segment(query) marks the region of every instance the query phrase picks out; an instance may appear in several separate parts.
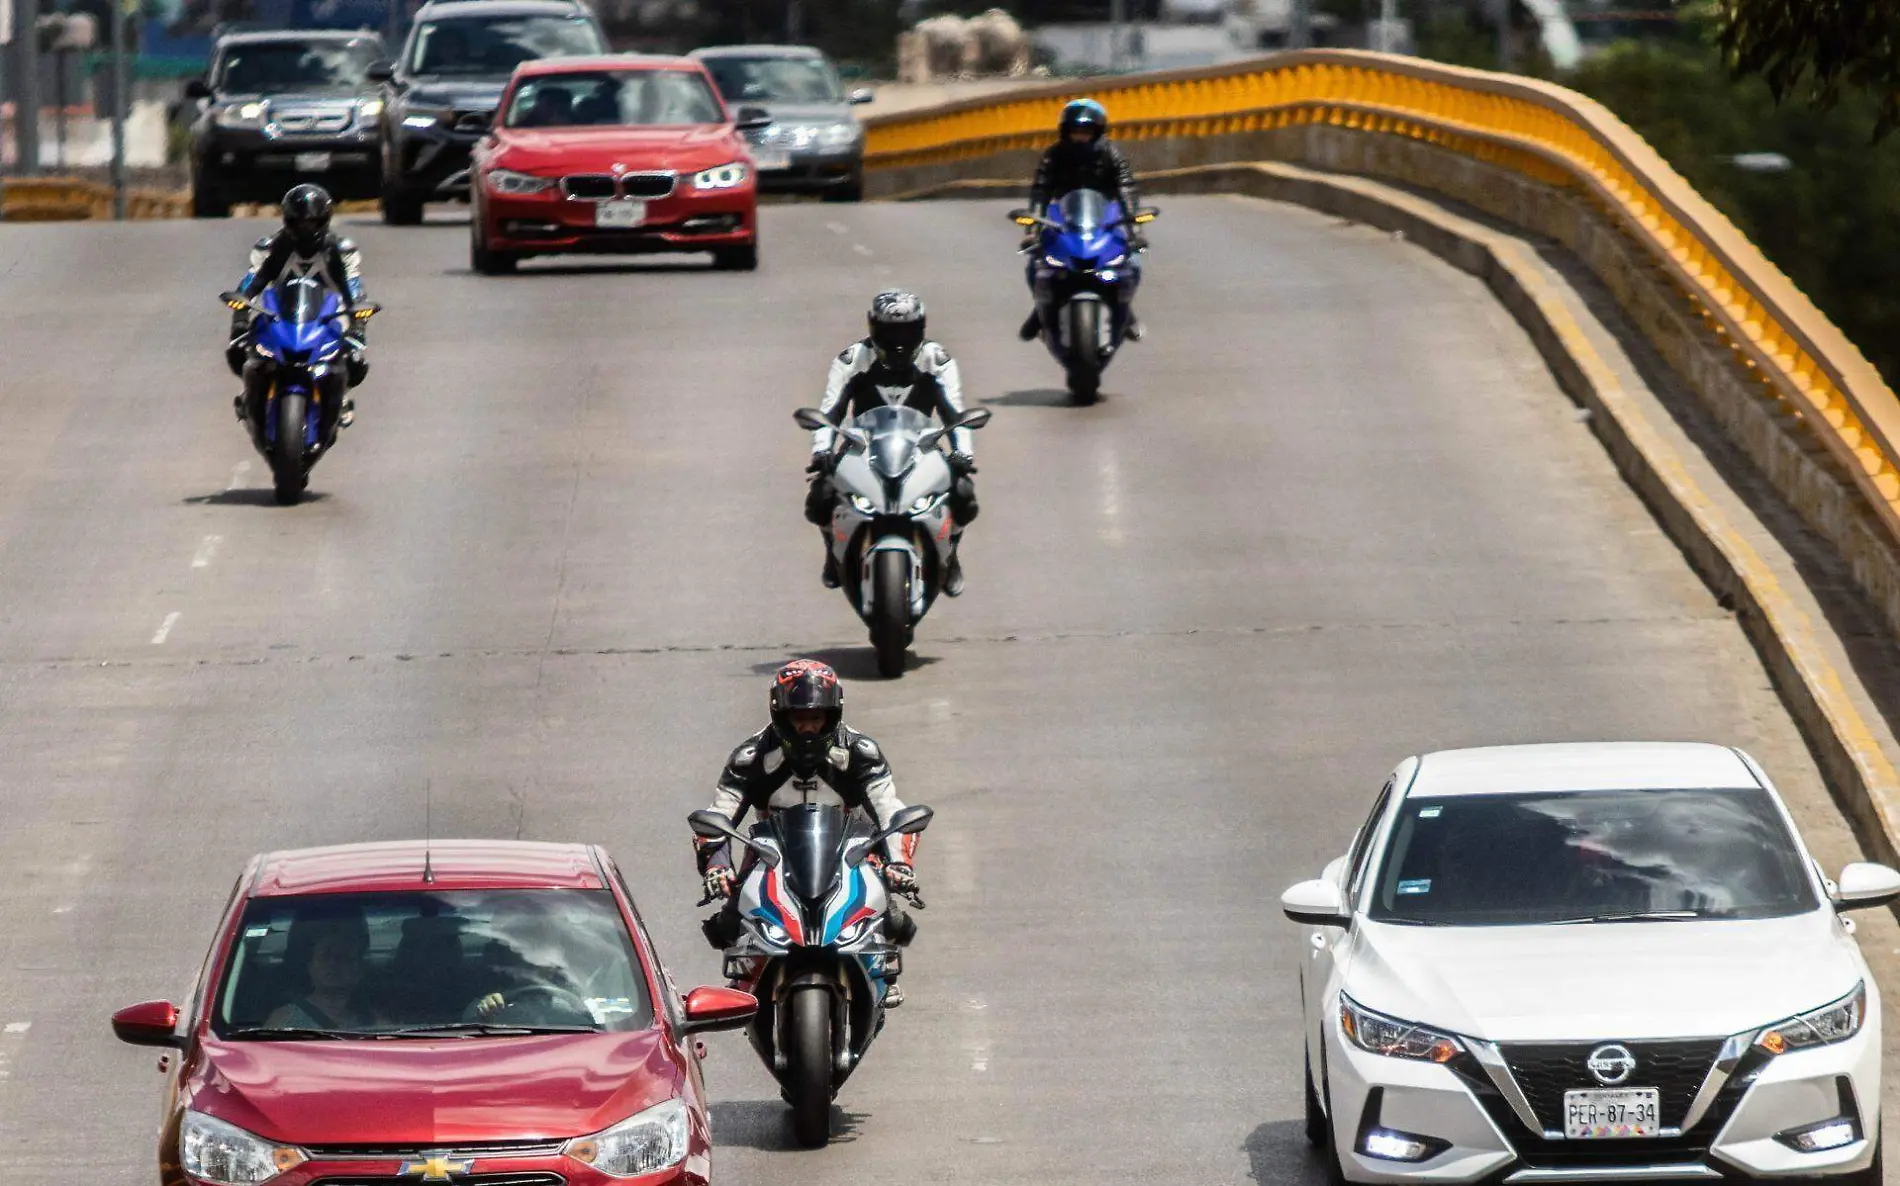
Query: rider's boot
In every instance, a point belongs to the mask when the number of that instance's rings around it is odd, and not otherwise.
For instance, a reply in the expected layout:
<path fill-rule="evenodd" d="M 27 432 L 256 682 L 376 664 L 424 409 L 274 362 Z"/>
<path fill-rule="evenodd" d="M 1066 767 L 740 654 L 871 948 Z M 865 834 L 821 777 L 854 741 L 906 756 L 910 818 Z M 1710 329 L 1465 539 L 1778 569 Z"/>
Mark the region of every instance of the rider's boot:
<path fill-rule="evenodd" d="M 841 583 L 839 568 L 835 553 L 827 547 L 822 578 L 824 586 L 829 589 L 837 589 Z"/>
<path fill-rule="evenodd" d="M 1131 307 L 1126 313 L 1126 319 L 1124 329 L 1124 337 L 1130 341 L 1141 341 L 1144 335 L 1144 328 Z"/>
<path fill-rule="evenodd" d="M 882 1003 L 883 1007 L 887 1010 L 896 1008 L 902 1005 L 906 998 L 896 979 L 886 981 L 886 988 Z"/>
<path fill-rule="evenodd" d="M 1019 338 L 1026 342 L 1033 341 L 1041 334 L 1041 315 L 1039 309 L 1032 309 L 1031 313 L 1019 329 Z"/>
<path fill-rule="evenodd" d="M 942 591 L 948 597 L 959 597 L 964 587 L 964 579 L 960 561 L 960 551 L 953 551 L 947 564 Z"/>

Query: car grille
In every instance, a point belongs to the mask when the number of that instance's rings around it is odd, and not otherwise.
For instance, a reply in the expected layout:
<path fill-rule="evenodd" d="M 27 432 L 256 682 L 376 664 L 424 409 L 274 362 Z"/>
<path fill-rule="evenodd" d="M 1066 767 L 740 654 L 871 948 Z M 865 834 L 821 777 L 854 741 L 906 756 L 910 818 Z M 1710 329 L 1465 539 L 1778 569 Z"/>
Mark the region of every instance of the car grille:
<path fill-rule="evenodd" d="M 560 1174 L 541 1172 L 521 1173 L 477 1173 L 470 1175 L 455 1175 L 452 1180 L 456 1186 L 565 1186 L 566 1179 Z M 325 1177 L 316 1180 L 311 1186 L 389 1186 L 396 1183 L 404 1183 L 413 1186 L 420 1180 L 415 1176 L 378 1175 L 368 1176 Z"/>
<path fill-rule="evenodd" d="M 272 121 L 282 134 L 294 135 L 315 134 L 329 134 L 346 130 L 352 120 L 348 113 L 283 113 L 275 116 Z"/>
<path fill-rule="evenodd" d="M 655 172 L 626 174 L 618 178 L 607 174 L 574 174 L 562 178 L 562 191 L 568 198 L 580 200 L 607 200 L 619 197 L 653 200 L 666 197 L 672 192 L 676 179 L 673 173 Z"/>
<path fill-rule="evenodd" d="M 371 1160 L 420 1160 L 432 1155 L 447 1156 L 455 1160 L 508 1157 L 513 1158 L 555 1155 L 563 1148 L 564 1141 L 529 1141 L 476 1142 L 453 1146 L 432 1146 L 425 1148 L 413 1145 L 379 1144 L 341 1144 L 300 1146 L 315 1160 L 328 1161 Z"/>
<path fill-rule="evenodd" d="M 1561 1131 L 1564 1126 L 1564 1094 L 1570 1090 L 1603 1088 L 1585 1065 L 1591 1053 L 1603 1043 L 1503 1044 L 1500 1049 L 1512 1074 L 1537 1117 L 1547 1130 Z M 1636 1069 L 1620 1087 L 1660 1089 L 1660 1123 L 1669 1128 L 1679 1128 L 1721 1049 L 1722 1039 L 1623 1043 L 1636 1060 Z"/>
<path fill-rule="evenodd" d="M 672 193 L 676 179 L 672 173 L 658 172 L 624 174 L 620 179 L 620 193 L 627 198 L 650 199 L 664 198 Z"/>

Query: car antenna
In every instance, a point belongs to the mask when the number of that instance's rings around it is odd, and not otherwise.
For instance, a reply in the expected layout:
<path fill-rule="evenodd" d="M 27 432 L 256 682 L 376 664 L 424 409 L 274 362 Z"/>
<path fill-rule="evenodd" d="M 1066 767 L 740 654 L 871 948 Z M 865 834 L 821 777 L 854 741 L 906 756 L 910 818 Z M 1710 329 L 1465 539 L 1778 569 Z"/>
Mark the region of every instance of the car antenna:
<path fill-rule="evenodd" d="M 432 779 L 425 779 L 425 858 L 422 879 L 425 884 L 433 884 L 435 880 L 432 865 L 431 843 L 432 839 Z"/>

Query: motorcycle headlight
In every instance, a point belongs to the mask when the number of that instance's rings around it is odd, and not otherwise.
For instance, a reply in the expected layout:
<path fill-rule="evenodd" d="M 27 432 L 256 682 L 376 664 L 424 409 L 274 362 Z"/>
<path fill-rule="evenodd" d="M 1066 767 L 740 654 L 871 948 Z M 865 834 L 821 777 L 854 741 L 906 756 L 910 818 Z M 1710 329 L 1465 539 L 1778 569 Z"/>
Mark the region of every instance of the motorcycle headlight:
<path fill-rule="evenodd" d="M 835 149 L 851 146 L 862 138 L 862 127 L 856 121 L 842 121 L 819 128 L 817 136 L 819 145 L 824 148 Z"/>
<path fill-rule="evenodd" d="M 933 493 L 921 496 L 912 502 L 907 509 L 907 513 L 913 515 L 925 513 L 934 505 L 939 496 Z"/>
<path fill-rule="evenodd" d="M 1110 268 L 1118 266 L 1124 263 L 1128 257 L 1125 252 L 1101 263 L 1100 266 L 1106 268 Z"/>
<path fill-rule="evenodd" d="M 1342 1031 L 1356 1046 L 1371 1053 L 1385 1056 L 1441 1063 L 1449 1062 L 1464 1050 L 1462 1043 L 1454 1036 L 1379 1014 L 1363 1008 L 1342 993 L 1340 1000 L 1340 1024 Z"/>
<path fill-rule="evenodd" d="M 877 506 L 868 498 L 858 493 L 850 493 L 849 498 L 850 503 L 859 513 L 867 515 L 876 514 Z"/>
<path fill-rule="evenodd" d="M 189 1109 L 184 1115 L 180 1130 L 180 1162 L 183 1170 L 193 1178 L 222 1186 L 250 1186 L 264 1182 L 305 1162 L 308 1156 L 297 1147 L 274 1144 L 235 1126 Z"/>
<path fill-rule="evenodd" d="M 215 122 L 221 127 L 237 129 L 262 129 L 268 115 L 269 104 L 261 101 L 253 101 L 221 109 L 215 117 Z"/>
<path fill-rule="evenodd" d="M 698 172 L 693 179 L 693 184 L 696 189 L 708 189 L 713 190 L 734 188 L 742 184 L 748 178 L 749 172 L 746 163 L 735 161 Z"/>
<path fill-rule="evenodd" d="M 513 195 L 530 195 L 550 191 L 558 183 L 552 178 L 538 177 L 501 168 L 486 171 L 485 178 L 491 190 L 498 193 Z"/>
<path fill-rule="evenodd" d="M 612 1177 L 632 1177 L 669 1168 L 683 1161 L 688 1151 L 688 1112 L 684 1102 L 676 1098 L 664 1101 L 599 1133 L 569 1141 L 563 1147 L 564 1155 Z"/>
<path fill-rule="evenodd" d="M 773 943 L 783 943 L 787 940 L 788 934 L 784 928 L 775 923 L 767 921 L 761 921 L 761 929 L 766 938 Z"/>
<path fill-rule="evenodd" d="M 865 936 L 875 920 L 865 919 L 846 928 L 838 936 L 837 943 L 841 946 L 847 946 L 856 942 Z"/>
<path fill-rule="evenodd" d="M 1043 261 L 1047 266 L 1059 269 L 1066 269 L 1068 265 L 1064 260 L 1056 256 L 1046 254 Z"/>
<path fill-rule="evenodd" d="M 1859 1032 L 1866 1014 L 1866 989 L 1863 981 L 1848 995 L 1826 1006 L 1765 1028 L 1758 1035 L 1754 1044 L 1771 1055 L 1845 1041 Z"/>

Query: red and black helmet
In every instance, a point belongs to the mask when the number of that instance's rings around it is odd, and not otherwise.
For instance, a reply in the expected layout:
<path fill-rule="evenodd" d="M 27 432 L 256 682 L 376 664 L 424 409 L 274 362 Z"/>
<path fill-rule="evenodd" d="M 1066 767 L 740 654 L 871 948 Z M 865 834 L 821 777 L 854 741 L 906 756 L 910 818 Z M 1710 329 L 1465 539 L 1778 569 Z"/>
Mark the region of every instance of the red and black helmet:
<path fill-rule="evenodd" d="M 788 760 L 801 776 L 809 777 L 826 758 L 842 722 L 843 700 L 842 686 L 834 670 L 823 662 L 801 659 L 787 663 L 776 673 L 769 697 L 771 720 Z M 824 727 L 814 736 L 801 736 L 793 726 L 790 713 L 812 710 L 825 712 Z"/>

